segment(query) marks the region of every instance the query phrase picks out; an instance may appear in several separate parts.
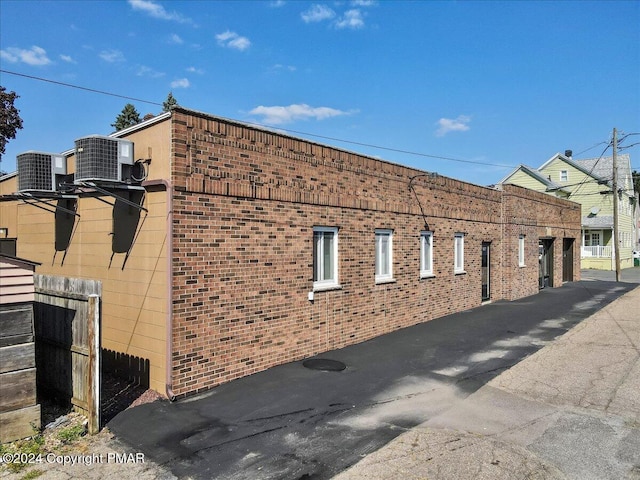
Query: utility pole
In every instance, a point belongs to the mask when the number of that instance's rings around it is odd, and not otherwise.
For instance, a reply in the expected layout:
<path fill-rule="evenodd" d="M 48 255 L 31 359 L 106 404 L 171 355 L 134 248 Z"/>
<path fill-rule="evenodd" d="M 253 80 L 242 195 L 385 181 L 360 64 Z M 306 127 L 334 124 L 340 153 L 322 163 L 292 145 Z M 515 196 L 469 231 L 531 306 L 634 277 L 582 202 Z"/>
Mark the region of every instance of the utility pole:
<path fill-rule="evenodd" d="M 619 200 L 618 193 L 618 180 L 617 157 L 617 131 L 615 127 L 613 130 L 613 157 L 612 161 L 613 165 L 613 178 L 612 182 L 613 194 L 613 231 L 614 247 L 616 282 L 620 282 L 620 256 L 619 233 L 618 216 L 619 218 L 618 209 L 619 208 L 618 201 Z"/>

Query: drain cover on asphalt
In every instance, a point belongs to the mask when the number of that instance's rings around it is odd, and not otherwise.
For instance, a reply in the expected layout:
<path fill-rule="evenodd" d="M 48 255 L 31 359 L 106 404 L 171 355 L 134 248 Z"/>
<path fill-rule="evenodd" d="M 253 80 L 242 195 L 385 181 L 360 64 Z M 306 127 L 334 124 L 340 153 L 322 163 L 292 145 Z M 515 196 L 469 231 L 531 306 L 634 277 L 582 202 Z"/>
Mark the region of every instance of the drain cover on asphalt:
<path fill-rule="evenodd" d="M 319 359 L 311 359 L 303 361 L 303 366 L 309 369 L 325 371 L 341 371 L 345 369 L 346 365 L 339 361 L 335 360 L 318 358 Z"/>

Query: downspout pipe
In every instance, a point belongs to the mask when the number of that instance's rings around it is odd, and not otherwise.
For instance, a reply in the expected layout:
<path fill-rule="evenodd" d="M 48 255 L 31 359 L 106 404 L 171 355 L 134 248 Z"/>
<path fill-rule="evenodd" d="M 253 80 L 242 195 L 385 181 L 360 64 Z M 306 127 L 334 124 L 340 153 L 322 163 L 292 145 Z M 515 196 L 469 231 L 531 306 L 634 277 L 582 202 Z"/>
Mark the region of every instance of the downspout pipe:
<path fill-rule="evenodd" d="M 167 208 L 166 219 L 167 251 L 166 296 L 166 363 L 165 390 L 167 398 L 172 402 L 176 400 L 176 396 L 172 388 L 173 381 L 172 374 L 173 340 L 173 305 L 172 300 L 173 272 L 172 265 L 173 243 L 173 187 L 170 181 L 165 179 L 160 179 L 142 182 L 143 187 L 163 186 L 166 193 L 166 204 Z"/>

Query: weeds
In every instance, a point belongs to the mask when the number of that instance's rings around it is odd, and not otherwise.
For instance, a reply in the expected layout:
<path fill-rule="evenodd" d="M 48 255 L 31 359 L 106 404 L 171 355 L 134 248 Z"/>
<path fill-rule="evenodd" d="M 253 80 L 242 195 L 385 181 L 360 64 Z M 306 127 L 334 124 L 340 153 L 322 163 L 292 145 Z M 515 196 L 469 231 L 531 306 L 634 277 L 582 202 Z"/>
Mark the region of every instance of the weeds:
<path fill-rule="evenodd" d="M 7 444 L 0 445 L 0 454 L 18 455 L 26 460 L 33 459 L 45 453 L 44 446 L 44 439 L 43 435 L 39 434 L 32 437 Z M 29 465 L 28 461 L 14 461 L 6 463 L 7 469 L 12 472 L 15 473 L 22 471 L 25 467 Z"/>
<path fill-rule="evenodd" d="M 63 444 L 69 444 L 77 440 L 85 434 L 85 425 L 81 424 L 65 428 L 58 432 L 57 437 Z"/>

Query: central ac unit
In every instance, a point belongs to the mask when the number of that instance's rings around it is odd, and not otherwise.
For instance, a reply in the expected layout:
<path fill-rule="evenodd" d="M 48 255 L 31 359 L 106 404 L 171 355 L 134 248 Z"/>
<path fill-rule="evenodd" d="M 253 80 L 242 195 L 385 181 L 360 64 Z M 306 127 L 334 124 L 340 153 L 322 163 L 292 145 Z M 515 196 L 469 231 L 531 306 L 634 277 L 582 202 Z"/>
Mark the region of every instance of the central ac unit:
<path fill-rule="evenodd" d="M 29 191 L 54 192 L 59 190 L 59 184 L 66 180 L 67 170 L 65 156 L 59 154 L 35 151 L 27 151 L 16 156 L 18 175 L 18 191 L 23 192 Z"/>
<path fill-rule="evenodd" d="M 131 181 L 131 171 L 134 164 L 134 145 L 132 141 L 97 135 L 92 135 L 75 140 L 75 163 L 76 167 L 75 180 L 76 184 L 87 181 L 124 183 Z"/>

